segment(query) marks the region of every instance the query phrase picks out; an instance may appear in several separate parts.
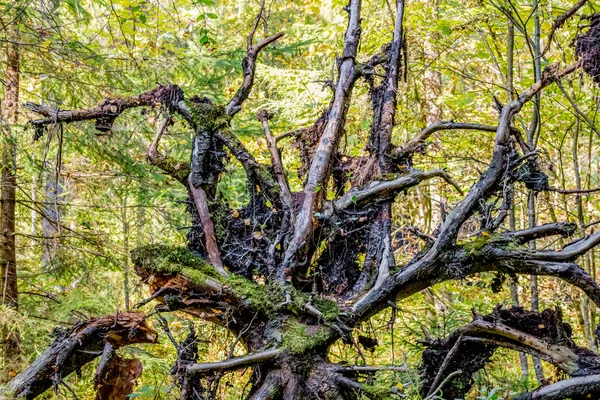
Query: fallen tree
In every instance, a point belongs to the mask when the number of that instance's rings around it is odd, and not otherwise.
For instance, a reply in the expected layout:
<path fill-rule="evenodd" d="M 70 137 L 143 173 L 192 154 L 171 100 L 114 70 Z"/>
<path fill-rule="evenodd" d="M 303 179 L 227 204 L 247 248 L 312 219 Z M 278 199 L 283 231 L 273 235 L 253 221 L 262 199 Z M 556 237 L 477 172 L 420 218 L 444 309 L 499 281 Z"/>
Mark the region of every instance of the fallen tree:
<path fill-rule="evenodd" d="M 225 372 L 252 366 L 248 399 L 352 398 L 377 396 L 360 377 L 384 367 L 335 365 L 327 360 L 328 347 L 338 339 L 355 344 L 354 330 L 364 320 L 399 301 L 436 284 L 484 272 L 553 276 L 581 289 L 591 300 L 600 306 L 600 287 L 575 261 L 600 243 L 600 231 L 572 242 L 557 251 L 532 249 L 527 244 L 538 238 L 573 235 L 574 225 L 565 221 L 514 232 L 504 227 L 515 186 L 520 182 L 535 191 L 551 190 L 535 154 L 512 123 L 525 104 L 547 87 L 580 69 L 593 72 L 596 59 L 590 41 L 598 45 L 598 23 L 577 38 L 580 61 L 563 67 L 551 63 L 536 82 L 508 104 L 500 106 L 497 126 L 437 121 L 404 144 L 391 143 L 399 81 L 402 74 L 404 1 L 397 1 L 395 26 L 390 44 L 364 63 L 357 61 L 361 33 L 361 0 L 351 0 L 348 6 L 348 25 L 331 103 L 314 125 L 290 134 L 306 165 L 304 191 L 291 193 L 276 141 L 269 128 L 270 111 L 258 113 L 271 153 L 271 165 L 260 164 L 233 131 L 230 123 L 252 91 L 258 52 L 282 37 L 281 32 L 254 43 L 260 13 L 249 35 L 241 87 L 227 104 L 215 104 L 207 98 L 189 97 L 176 85 L 162 86 L 138 96 L 109 98 L 91 109 L 66 111 L 43 105 L 25 105 L 42 118 L 30 122 L 39 138 L 48 126 L 94 119 L 97 128 L 106 132 L 120 115 L 135 107 L 159 107 L 164 117 L 147 152 L 148 161 L 180 182 L 189 192 L 188 208 L 193 220 L 187 248 L 150 245 L 133 250 L 132 257 L 137 273 L 150 290 L 150 296 L 141 305 L 158 300 L 157 312 L 181 311 L 226 327 L 247 350 L 247 355 L 199 365 L 194 345 L 195 332 L 191 332 L 186 345 L 177 343 L 178 358 L 172 372 L 181 386 L 181 399 L 214 398 L 221 377 Z M 524 398 L 557 398 L 562 395 L 585 395 L 597 391 L 598 356 L 575 345 L 558 312 L 539 313 L 500 309 L 467 325 L 445 339 L 431 342 L 423 357 L 423 397 L 462 397 L 470 388 L 472 374 L 484 366 L 498 346 L 535 354 L 574 378 L 532 392 Z M 496 132 L 491 162 L 478 181 L 446 215 L 435 236 L 416 235 L 425 241 L 423 249 L 404 265 L 396 265 L 392 247 L 393 201 L 428 179 L 441 179 L 462 194 L 462 189 L 443 170 L 421 171 L 413 168 L 413 155 L 425 151 L 424 145 L 433 132 L 448 129 L 468 129 Z M 112 351 L 116 347 L 91 331 L 82 342 L 75 330 L 3 389 L 5 393 L 31 399 L 76 369 L 65 357 L 76 357 L 75 366 Z M 339 146 L 354 85 L 369 84 L 372 102 L 372 126 L 367 140 L 369 156 L 355 159 L 343 155 Z M 251 199 L 240 210 L 234 210 L 218 195 L 217 186 L 231 157 L 242 163 Z M 174 160 L 160 153 L 160 141 L 175 116 L 186 121 L 192 133 L 190 161 Z M 475 215 L 480 216 L 480 231 L 467 240 L 458 241 L 460 228 Z M 537 321 L 546 328 L 530 329 L 526 321 Z M 266 276 L 265 285 L 252 281 L 252 275 Z M 86 350 L 85 356 L 73 356 L 74 347 Z M 485 203 L 500 204 L 496 207 L 482 207 Z M 356 174 L 347 174 L 354 164 Z"/>

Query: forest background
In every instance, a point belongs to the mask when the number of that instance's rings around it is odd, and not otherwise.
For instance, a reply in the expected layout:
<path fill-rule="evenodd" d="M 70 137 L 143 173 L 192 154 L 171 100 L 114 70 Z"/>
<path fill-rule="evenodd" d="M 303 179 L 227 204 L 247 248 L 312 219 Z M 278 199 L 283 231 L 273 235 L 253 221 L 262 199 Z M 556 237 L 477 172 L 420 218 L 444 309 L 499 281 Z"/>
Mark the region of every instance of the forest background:
<path fill-rule="evenodd" d="M 3 134 L 3 146 L 16 149 L 16 249 L 19 293 L 18 310 L 6 304 L 0 307 L 0 325 L 19 336 L 19 359 L 4 360 L 9 378 L 33 361 L 52 341 L 50 334 L 57 325 L 67 327 L 91 317 L 127 310 L 147 296 L 145 285 L 138 284 L 129 257 L 130 249 L 148 243 L 184 245 L 190 221 L 184 207 L 187 191 L 144 161 L 160 117 L 156 112 L 131 111 L 108 132 L 100 133 L 86 122 L 54 127 L 40 138 L 26 122 L 34 116 L 20 106 L 12 137 Z M 52 104 L 65 109 L 88 108 L 108 96 L 134 95 L 161 85 L 176 83 L 185 90 L 223 103 L 239 88 L 246 37 L 261 3 L 241 0 L 0 0 L 0 41 L 3 48 L 18 48 L 20 60 L 18 75 L 19 105 L 29 102 Z M 573 5 L 565 0 L 408 0 L 405 17 L 406 55 L 404 75 L 399 84 L 394 141 L 405 142 L 426 126 L 440 119 L 495 125 L 498 117 L 497 102 L 508 103 L 512 84 L 518 93 L 535 82 L 536 58 L 528 40 L 549 34 L 554 20 Z M 521 304 L 524 308 L 561 309 L 577 342 L 596 350 L 597 310 L 585 295 L 555 278 L 504 280 L 491 273 L 436 285 L 375 316 L 361 326 L 362 335 L 377 339 L 378 346 L 364 354 L 372 365 L 409 365 L 407 372 L 387 372 L 387 378 L 413 399 L 419 378 L 418 368 L 424 336 L 443 337 L 472 319 L 472 310 L 486 315 L 498 304 Z M 232 127 L 259 162 L 269 162 L 269 150 L 256 112 L 266 108 L 275 112 L 270 129 L 278 134 L 312 124 L 327 105 L 332 93 L 326 84 L 333 79 L 346 25 L 343 0 L 281 1 L 267 0 L 259 32 L 285 32 L 285 37 L 260 53 L 255 88 Z M 598 188 L 599 184 L 598 90 L 585 75 L 581 74 L 543 92 L 537 111 L 529 103 L 514 124 L 527 128 L 538 114 L 539 159 L 552 187 L 562 190 Z M 470 188 L 490 162 L 494 132 L 437 131 L 426 153 L 415 157 L 415 167 L 446 169 L 463 190 Z M 405 200 L 396 204 L 395 256 L 398 261 L 414 253 L 417 239 L 402 235 L 409 224 L 430 235 L 460 195 L 443 182 L 431 181 L 411 190 Z M 475 375 L 476 384 L 469 398 L 500 399 L 537 387 L 532 361 L 510 350 L 500 350 L 487 367 Z M 567 221 L 576 222 L 579 237 L 594 231 L 600 215 L 600 205 L 594 193 L 579 195 L 550 190 L 535 197 L 536 223 Z M 176 354 L 168 338 L 162 333 L 158 344 L 128 346 L 120 350 L 141 360 L 145 368 L 131 397 L 170 398 L 177 389 L 168 374 Z M 201 339 L 200 360 L 226 359 L 233 337 L 218 326 L 176 313 L 165 315 L 175 338 L 186 337 L 188 324 L 193 323 Z M 376 0 L 363 4 L 361 54 L 374 54 L 387 42 L 394 27 L 394 3 L 390 0 Z M 364 137 L 371 124 L 368 86 L 356 85 L 342 146 L 352 157 L 365 154 Z M 553 45 L 539 62 L 542 69 L 549 59 L 566 63 L 574 59 L 572 41 L 587 21 L 575 18 L 555 32 Z M 218 189 L 232 207 L 240 207 L 249 199 L 242 165 L 232 160 Z M 176 123 L 163 140 L 171 156 L 184 161 L 190 158 L 190 138 L 181 123 Z M 81 377 L 72 374 L 65 381 L 80 398 L 93 398 L 93 365 L 87 365 Z M 238 399 L 249 371 L 228 374 L 218 390 L 221 399 Z M 514 222 L 517 229 L 529 227 L 528 192 L 524 188 L 515 193 Z M 332 360 L 354 364 L 359 355 L 353 346 L 338 342 L 329 350 Z M 303 167 L 297 150 L 284 140 L 281 145 L 284 164 L 290 172 Z M 592 250 L 583 262 L 594 279 L 597 275 L 598 253 Z M 300 191 L 303 181 L 293 172 L 288 177 L 292 191 Z M 590 1 L 577 14 L 588 15 L 600 10 Z M 544 363 L 545 379 L 553 379 L 553 368 Z M 0 60 L 5 70 L 10 57 L 2 50 Z M 62 387 L 57 397 L 72 398 L 71 392 Z M 537 243 L 541 248 L 558 244 L 553 239 Z M 150 320 L 150 324 L 160 329 L 160 320 Z"/>

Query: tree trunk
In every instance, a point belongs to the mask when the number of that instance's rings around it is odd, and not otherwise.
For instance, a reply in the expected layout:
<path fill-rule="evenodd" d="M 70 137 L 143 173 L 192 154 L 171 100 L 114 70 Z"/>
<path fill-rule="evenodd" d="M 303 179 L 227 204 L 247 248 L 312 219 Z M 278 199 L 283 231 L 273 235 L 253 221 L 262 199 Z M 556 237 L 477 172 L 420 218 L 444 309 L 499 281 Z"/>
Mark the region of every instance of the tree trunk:
<path fill-rule="evenodd" d="M 44 166 L 45 183 L 44 184 L 44 203 L 42 219 L 43 253 L 42 251 L 42 266 L 46 271 L 51 272 L 61 267 L 61 262 L 59 251 L 61 232 L 60 226 L 63 212 L 61 203 L 64 201 L 63 196 L 64 189 L 62 180 L 60 174 L 60 157 L 57 157 L 55 168 L 50 168 L 51 162 L 46 162 Z"/>
<path fill-rule="evenodd" d="M 0 237 L 0 268 L 2 287 L 2 304 L 7 307 L 16 311 L 18 310 L 18 295 L 15 242 L 15 206 L 16 180 L 16 136 L 15 131 L 18 118 L 19 96 L 19 65 L 20 61 L 19 46 L 9 41 L 6 45 L 7 66 L 4 78 L 5 86 L 5 97 L 2 103 L 1 117 L 2 139 L 1 190 L 2 211 L 0 224 L 1 228 Z M 0 379 L 5 379 L 10 372 L 19 365 L 20 355 L 20 345 L 19 334 L 14 326 L 4 325 L 2 329 L 3 352 L 5 368 L 5 372 Z M 7 27 L 8 37 L 17 42 L 19 37 L 18 29 L 15 21 Z"/>
<path fill-rule="evenodd" d="M 127 193 L 124 193 L 122 198 L 121 211 L 122 230 L 123 238 L 123 252 L 124 256 L 122 261 L 123 265 L 123 279 L 124 299 L 126 312 L 130 310 L 130 282 L 129 284 L 130 276 L 129 258 L 130 246 L 129 247 L 130 232 L 129 217 L 128 212 Z"/>

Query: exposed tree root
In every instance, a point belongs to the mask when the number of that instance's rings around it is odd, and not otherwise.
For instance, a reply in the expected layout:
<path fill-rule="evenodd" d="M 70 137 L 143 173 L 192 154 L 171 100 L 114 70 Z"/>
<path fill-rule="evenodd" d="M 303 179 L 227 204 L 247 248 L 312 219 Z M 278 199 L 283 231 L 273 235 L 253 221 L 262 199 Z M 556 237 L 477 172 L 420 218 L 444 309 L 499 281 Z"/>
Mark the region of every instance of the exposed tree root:
<path fill-rule="evenodd" d="M 433 390 L 448 376 L 455 371 L 460 370 L 444 387 L 443 394 L 445 398 L 463 398 L 473 385 L 472 376 L 489 362 L 490 358 L 498 347 L 504 347 L 534 355 L 554 365 L 566 374 L 572 376 L 594 375 L 600 373 L 600 357 L 588 349 L 576 345 L 571 338 L 571 327 L 562 321 L 560 311 L 546 310 L 541 313 L 530 311 L 526 311 L 521 308 L 502 309 L 498 306 L 493 313 L 485 316 L 475 315 L 474 321 L 456 330 L 445 339 L 425 342 L 427 348 L 423 354 L 422 365 L 422 385 L 420 390 L 423 395 L 431 395 Z"/>
<path fill-rule="evenodd" d="M 28 399 L 33 399 L 51 387 L 57 388 L 64 378 L 74 371 L 78 371 L 87 363 L 104 354 L 104 350 L 107 345 L 112 349 L 136 343 L 154 343 L 158 335 L 145 323 L 145 314 L 128 312 L 105 316 L 93 319 L 80 323 L 70 330 L 59 332 L 57 337 L 47 350 L 32 364 L 1 389 L 0 395 L 10 398 L 18 397 Z M 102 390 L 108 390 L 107 383 L 113 388 L 120 387 L 122 392 L 129 386 L 116 383 L 112 376 L 114 368 L 120 369 L 123 362 L 131 363 L 123 359 L 115 361 L 118 365 L 112 364 L 105 369 L 101 366 L 100 376 L 97 382 Z"/>

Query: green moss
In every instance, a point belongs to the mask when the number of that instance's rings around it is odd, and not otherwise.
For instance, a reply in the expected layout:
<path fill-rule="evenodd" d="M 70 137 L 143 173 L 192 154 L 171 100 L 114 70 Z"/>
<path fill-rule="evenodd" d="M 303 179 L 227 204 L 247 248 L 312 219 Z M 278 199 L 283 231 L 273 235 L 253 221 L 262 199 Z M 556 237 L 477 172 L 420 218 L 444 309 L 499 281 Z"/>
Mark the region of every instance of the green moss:
<path fill-rule="evenodd" d="M 216 131 L 229 124 L 230 118 L 225 111 L 225 107 L 220 105 L 216 105 L 209 103 L 202 103 L 190 101 L 186 101 L 186 105 L 190 111 L 192 119 L 196 125 L 196 128 L 200 130 Z"/>
<path fill-rule="evenodd" d="M 288 322 L 284 328 L 283 341 L 283 347 L 291 353 L 298 354 L 304 353 L 318 347 L 326 345 L 329 339 L 330 335 L 329 329 L 322 327 L 316 327 L 314 332 L 309 332 L 309 327 L 306 325 L 301 323 L 296 320 L 293 320 Z"/>
<path fill-rule="evenodd" d="M 325 320 L 331 322 L 336 320 L 339 314 L 340 310 L 338 304 L 334 301 L 327 299 L 322 298 L 318 298 L 313 300 L 314 305 L 318 310 L 322 312 Z"/>
<path fill-rule="evenodd" d="M 386 371 L 380 371 L 376 373 L 374 382 L 371 384 L 363 384 L 363 388 L 369 396 L 369 398 L 379 400 L 385 400 L 398 398 L 397 394 L 398 394 L 402 386 L 398 386 L 398 379 L 397 374 Z M 394 392 L 396 396 L 393 395 Z"/>
<path fill-rule="evenodd" d="M 363 384 L 363 388 L 367 394 L 368 393 L 370 399 L 380 400 L 384 400 L 393 399 L 389 386 L 384 385 L 376 383 L 372 385 Z"/>
<path fill-rule="evenodd" d="M 220 276 L 211 265 L 201 258 L 196 256 L 186 247 L 182 247 L 159 245 L 145 245 L 132 250 L 131 258 L 134 265 L 159 273 L 172 274 L 180 274 L 199 284 L 205 284 L 208 279 L 226 286 L 237 297 L 246 303 L 250 308 L 267 315 L 273 315 L 285 300 L 285 290 L 288 290 L 291 296 L 291 302 L 286 305 L 286 309 L 294 314 L 298 314 L 304 309 L 304 305 L 309 301 L 308 295 L 289 287 L 285 288 L 280 285 L 259 285 L 252 281 L 241 276 L 232 274 L 227 277 Z M 328 321 L 334 321 L 339 313 L 339 308 L 335 302 L 327 299 L 318 299 L 313 301 L 314 305 L 324 314 L 324 318 Z"/>
<path fill-rule="evenodd" d="M 376 384 L 371 385 L 363 384 L 363 388 L 373 399 L 382 400 L 391 398 L 390 394 L 390 390 L 388 386 L 380 385 Z"/>
<path fill-rule="evenodd" d="M 188 176 L 190 171 L 189 166 L 185 163 L 179 161 L 173 158 L 166 156 L 159 156 L 157 160 L 154 161 L 154 165 L 155 165 L 162 170 L 165 171 L 172 176 L 182 183 L 186 182 Z"/>
<path fill-rule="evenodd" d="M 188 276 L 192 281 L 203 282 L 209 277 L 220 281 L 220 276 L 211 265 L 199 257 L 195 256 L 187 247 L 182 247 L 159 245 L 146 245 L 137 248 L 131 251 L 131 258 L 134 265 L 138 266 L 157 272 L 172 274 L 180 273 Z"/>
<path fill-rule="evenodd" d="M 259 285 L 241 276 L 235 275 L 231 275 L 224 279 L 224 282 L 231 290 L 237 296 L 248 302 L 251 307 L 257 311 L 267 314 L 272 313 L 276 307 L 277 304 L 283 300 L 279 295 L 268 286 L 264 285 Z"/>
<path fill-rule="evenodd" d="M 472 237 L 461 243 L 459 243 L 463 248 L 468 255 L 474 255 L 478 253 L 478 251 L 482 249 L 493 237 L 489 233 L 485 232 L 479 236 Z"/>

